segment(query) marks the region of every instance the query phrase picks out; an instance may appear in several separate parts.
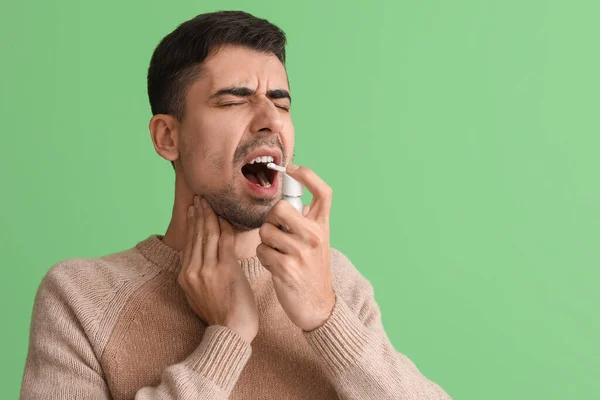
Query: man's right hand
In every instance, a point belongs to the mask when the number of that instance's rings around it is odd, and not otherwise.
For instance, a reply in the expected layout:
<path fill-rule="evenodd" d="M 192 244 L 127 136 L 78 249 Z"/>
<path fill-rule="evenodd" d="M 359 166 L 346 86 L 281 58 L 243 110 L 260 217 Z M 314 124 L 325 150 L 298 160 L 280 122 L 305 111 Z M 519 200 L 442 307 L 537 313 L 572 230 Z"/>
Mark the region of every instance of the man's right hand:
<path fill-rule="evenodd" d="M 234 330 L 250 344 L 257 334 L 259 325 L 258 312 L 253 292 L 247 279 L 235 256 L 233 228 L 229 222 L 217 216 L 207 201 L 196 196 L 193 205 L 188 208 L 187 217 L 187 239 L 185 247 L 181 253 L 182 267 L 178 277 L 178 282 L 185 294 L 189 305 L 196 314 L 209 325 L 222 325 Z"/>

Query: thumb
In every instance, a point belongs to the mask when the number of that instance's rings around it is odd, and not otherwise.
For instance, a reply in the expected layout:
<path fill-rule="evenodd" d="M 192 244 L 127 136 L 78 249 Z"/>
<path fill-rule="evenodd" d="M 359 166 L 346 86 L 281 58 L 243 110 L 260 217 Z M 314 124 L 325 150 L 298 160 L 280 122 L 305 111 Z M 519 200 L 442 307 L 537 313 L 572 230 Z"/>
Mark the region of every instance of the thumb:
<path fill-rule="evenodd" d="M 303 208 L 302 215 L 305 216 L 309 213 L 310 209 L 310 206 L 308 205 L 304 205 Z"/>

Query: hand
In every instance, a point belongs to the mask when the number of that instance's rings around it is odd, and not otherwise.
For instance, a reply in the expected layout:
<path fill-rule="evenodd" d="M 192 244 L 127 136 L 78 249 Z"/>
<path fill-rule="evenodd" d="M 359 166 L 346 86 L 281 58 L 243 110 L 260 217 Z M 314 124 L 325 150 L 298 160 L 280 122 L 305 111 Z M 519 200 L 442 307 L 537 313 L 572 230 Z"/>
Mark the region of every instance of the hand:
<path fill-rule="evenodd" d="M 185 294 L 189 305 L 195 313 L 209 325 L 220 325 L 228 327 L 242 336 L 250 344 L 258 332 L 259 323 L 257 307 L 252 289 L 243 271 L 235 257 L 233 228 L 229 222 L 217 216 L 206 200 L 195 197 L 193 206 L 189 207 L 187 215 L 187 242 L 182 254 L 182 268 L 178 277 L 178 282 Z"/>
<path fill-rule="evenodd" d="M 271 272 L 275 291 L 280 304 L 292 322 L 305 331 L 311 331 L 325 323 L 330 316 L 336 301 L 336 296 L 332 287 L 330 268 L 330 239 L 329 218 L 332 195 L 332 189 L 310 169 L 303 167 L 293 170 L 288 165 L 287 174 L 302 183 L 314 195 L 310 206 L 303 217 L 289 202 L 281 200 L 271 209 L 259 231 L 262 243 L 257 247 L 257 255 L 262 264 Z M 282 225 L 286 228 L 287 232 L 278 229 Z"/>

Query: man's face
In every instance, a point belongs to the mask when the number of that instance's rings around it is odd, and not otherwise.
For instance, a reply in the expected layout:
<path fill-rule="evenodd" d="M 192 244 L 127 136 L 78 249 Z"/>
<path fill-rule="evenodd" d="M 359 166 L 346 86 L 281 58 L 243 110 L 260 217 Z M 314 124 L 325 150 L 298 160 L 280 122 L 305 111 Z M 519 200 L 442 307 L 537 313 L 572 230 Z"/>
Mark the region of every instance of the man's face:
<path fill-rule="evenodd" d="M 244 166 L 257 156 L 272 156 L 277 164 L 286 165 L 293 155 L 294 141 L 294 128 L 291 120 L 289 90 L 285 68 L 275 55 L 258 52 L 241 46 L 225 46 L 203 63 L 201 77 L 190 85 L 187 93 L 185 118 L 180 127 L 180 154 L 184 179 L 193 193 L 203 195 L 219 215 L 226 219 L 238 230 L 256 229 L 262 225 L 268 212 L 281 197 L 281 174 L 267 169 L 255 163 L 250 169 Z"/>

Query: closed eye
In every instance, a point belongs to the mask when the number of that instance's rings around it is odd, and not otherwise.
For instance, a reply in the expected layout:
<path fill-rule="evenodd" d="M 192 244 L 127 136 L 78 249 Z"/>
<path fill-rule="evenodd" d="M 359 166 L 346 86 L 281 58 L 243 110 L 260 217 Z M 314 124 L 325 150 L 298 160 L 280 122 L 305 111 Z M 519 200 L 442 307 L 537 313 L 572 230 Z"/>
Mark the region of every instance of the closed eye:
<path fill-rule="evenodd" d="M 246 104 L 245 102 L 239 102 L 237 103 L 231 103 L 221 104 L 222 107 L 229 107 Z M 287 112 L 291 111 L 290 110 L 288 107 L 284 106 L 277 105 L 275 106 Z"/>
<path fill-rule="evenodd" d="M 242 105 L 246 103 L 243 102 L 239 102 L 241 103 L 231 103 L 223 104 L 220 106 L 227 107 L 239 105 Z"/>

